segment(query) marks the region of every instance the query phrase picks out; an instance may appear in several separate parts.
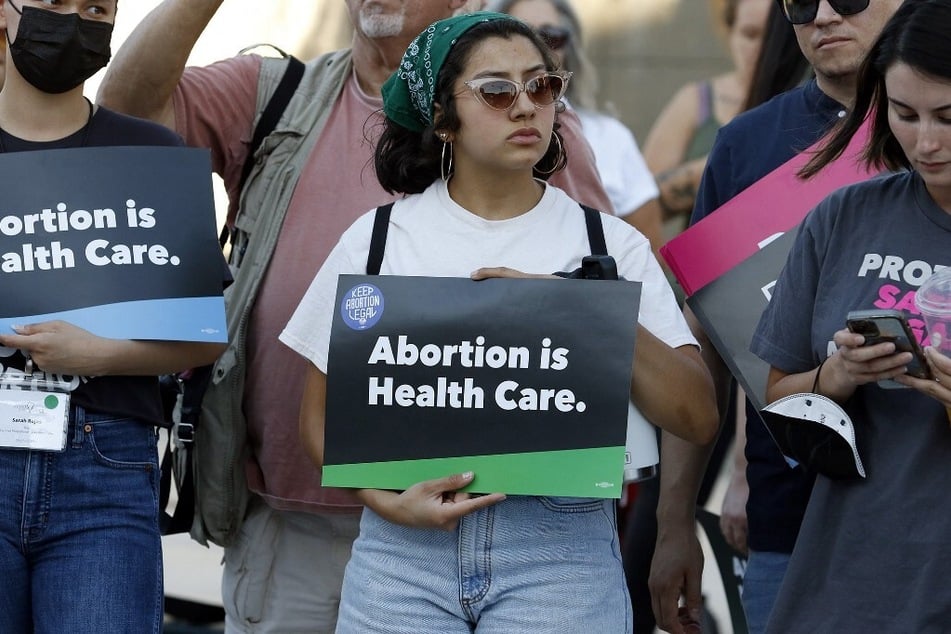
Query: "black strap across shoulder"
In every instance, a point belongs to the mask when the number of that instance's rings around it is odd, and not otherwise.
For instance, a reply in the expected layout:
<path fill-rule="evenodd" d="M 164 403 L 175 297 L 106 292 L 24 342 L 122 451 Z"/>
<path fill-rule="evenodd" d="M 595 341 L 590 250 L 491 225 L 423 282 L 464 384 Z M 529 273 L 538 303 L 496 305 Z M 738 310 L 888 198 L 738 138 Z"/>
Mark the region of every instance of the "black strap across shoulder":
<path fill-rule="evenodd" d="M 385 245 L 389 226 L 389 221 L 393 203 L 389 203 L 384 205 L 379 206 L 376 210 L 366 268 L 367 275 L 379 275 L 381 268 L 385 249 Z"/>
<path fill-rule="evenodd" d="M 393 202 L 377 207 L 374 219 L 370 247 L 367 260 L 366 271 L 367 275 L 378 275 L 381 269 Z M 591 254 L 604 256 L 608 255 L 600 211 L 579 203 L 585 215 L 585 220 Z"/>
<path fill-rule="evenodd" d="M 273 132 L 302 79 L 305 68 L 305 64 L 294 56 L 288 56 L 288 65 L 278 85 L 262 113 L 253 133 L 249 146 L 249 151 L 242 169 L 239 189 L 243 187 L 249 175 L 254 163 L 254 154 L 266 137 Z"/>
<path fill-rule="evenodd" d="M 585 214 L 585 219 L 591 255 L 608 255 L 600 212 L 593 208 L 579 203 Z"/>
<path fill-rule="evenodd" d="M 171 411 L 166 411 L 166 419 L 172 423 L 160 467 L 160 528 L 163 535 L 168 535 L 188 532 L 193 524 L 195 501 L 194 471 L 189 453 L 200 421 L 202 397 L 211 380 L 212 364 L 192 369 L 185 377 L 164 374 L 159 380 L 169 386 L 165 392 L 178 391 L 179 405 L 177 421 Z M 167 509 L 173 480 L 175 476 L 174 461 L 172 447 L 173 443 L 183 454 L 183 471 L 180 475 L 181 481 L 175 483 L 178 498 L 174 510 L 170 514 Z M 164 405 L 168 408 L 174 406 L 174 402 Z"/>
<path fill-rule="evenodd" d="M 288 65 L 279 83 L 264 109 L 254 130 L 249 146 L 249 150 L 242 168 L 238 191 L 242 191 L 254 165 L 256 152 L 265 138 L 272 133 L 292 98 L 304 74 L 305 64 L 294 56 L 287 56 Z M 230 228 L 225 224 L 218 239 L 223 248 L 231 236 Z"/>

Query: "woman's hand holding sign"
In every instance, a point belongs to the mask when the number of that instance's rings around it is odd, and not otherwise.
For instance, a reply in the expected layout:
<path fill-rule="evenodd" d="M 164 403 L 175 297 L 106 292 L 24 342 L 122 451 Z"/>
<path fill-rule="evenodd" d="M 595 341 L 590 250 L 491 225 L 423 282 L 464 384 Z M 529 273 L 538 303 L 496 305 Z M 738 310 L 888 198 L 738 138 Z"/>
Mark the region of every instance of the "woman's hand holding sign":
<path fill-rule="evenodd" d="M 107 340 L 97 336 L 83 329 L 63 321 L 51 321 L 42 323 L 13 327 L 16 334 L 0 336 L 0 344 L 29 353 L 38 368 L 52 373 L 82 376 L 100 376 L 108 373 L 104 362 L 109 358 Z"/>
<path fill-rule="evenodd" d="M 471 279 L 478 281 L 493 278 L 521 278 L 544 279 L 557 279 L 558 276 L 547 274 L 533 274 L 527 273 L 506 267 L 483 267 L 470 274 Z"/>
<path fill-rule="evenodd" d="M 36 367 L 49 373 L 77 376 L 157 375 L 212 363 L 224 349 L 224 343 L 127 340 L 101 337 L 70 323 L 59 320 L 13 327 L 16 334 L 0 335 L 0 345 L 21 350 L 30 355 Z"/>
<path fill-rule="evenodd" d="M 497 493 L 475 496 L 457 490 L 473 482 L 474 475 L 471 471 L 461 474 L 455 474 L 442 478 L 421 482 L 400 493 L 375 489 L 363 489 L 356 492 L 361 501 L 385 519 L 397 524 L 421 528 L 435 528 L 448 531 L 455 530 L 460 518 L 479 509 L 501 502 L 507 496 Z"/>
<path fill-rule="evenodd" d="M 492 494 L 476 496 L 458 490 L 470 484 L 474 477 L 472 471 L 418 483 L 402 492 L 374 489 L 359 489 L 356 494 L 364 504 L 389 521 L 408 526 L 454 530 L 460 518 L 472 512 L 499 502 L 505 499 L 505 494 Z M 316 465 L 323 466 L 326 395 L 326 375 L 311 363 L 308 368 L 300 415 L 300 435 L 305 448 Z"/>

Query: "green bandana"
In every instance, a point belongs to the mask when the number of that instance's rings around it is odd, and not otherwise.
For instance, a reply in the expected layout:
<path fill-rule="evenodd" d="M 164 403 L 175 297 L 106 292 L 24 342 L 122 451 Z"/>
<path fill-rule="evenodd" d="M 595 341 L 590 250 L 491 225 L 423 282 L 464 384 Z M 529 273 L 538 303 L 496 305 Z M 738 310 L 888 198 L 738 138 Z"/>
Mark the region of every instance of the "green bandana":
<path fill-rule="evenodd" d="M 436 82 L 441 68 L 450 50 L 460 36 L 477 24 L 497 20 L 514 20 L 510 15 L 488 12 L 478 12 L 453 17 L 435 22 L 414 39 L 405 52 L 399 67 L 382 86 L 383 110 L 387 117 L 396 123 L 412 131 L 420 132 L 433 123 L 433 110 Z"/>

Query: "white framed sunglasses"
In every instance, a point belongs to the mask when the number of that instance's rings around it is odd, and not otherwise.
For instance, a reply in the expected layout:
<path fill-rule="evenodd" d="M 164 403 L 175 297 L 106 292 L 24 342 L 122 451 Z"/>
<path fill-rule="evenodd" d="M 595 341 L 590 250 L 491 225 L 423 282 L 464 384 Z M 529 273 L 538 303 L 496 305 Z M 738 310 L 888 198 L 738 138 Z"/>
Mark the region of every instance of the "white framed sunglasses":
<path fill-rule="evenodd" d="M 525 92 L 536 108 L 543 108 L 551 105 L 563 97 L 567 89 L 568 82 L 572 76 L 572 72 L 549 72 L 529 79 L 524 83 L 505 78 L 493 77 L 486 77 L 470 80 L 464 82 L 477 99 L 490 108 L 501 111 L 507 110 L 513 106 L 521 93 Z"/>

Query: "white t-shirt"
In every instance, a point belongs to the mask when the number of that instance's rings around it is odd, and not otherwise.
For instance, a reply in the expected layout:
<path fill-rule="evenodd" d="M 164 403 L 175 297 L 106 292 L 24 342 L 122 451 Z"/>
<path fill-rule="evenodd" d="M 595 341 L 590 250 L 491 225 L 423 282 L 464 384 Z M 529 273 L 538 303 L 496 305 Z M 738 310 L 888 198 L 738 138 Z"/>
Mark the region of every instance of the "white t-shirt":
<path fill-rule="evenodd" d="M 648 201 L 658 197 L 659 193 L 656 182 L 645 161 L 631 132 L 623 123 L 612 117 L 592 111 L 576 109 L 574 111 L 580 119 L 584 136 L 590 145 L 594 154 L 596 165 L 604 187 L 618 216 L 624 216 L 636 210 Z"/>
<path fill-rule="evenodd" d="M 445 182 L 437 181 L 423 192 L 397 201 L 392 210 L 381 274 L 459 277 L 467 277 L 478 268 L 503 266 L 529 273 L 549 273 L 574 270 L 591 251 L 582 209 L 560 189 L 547 184 L 543 197 L 534 208 L 515 218 L 496 221 L 486 220 L 464 209 L 450 198 Z M 279 339 L 326 372 L 338 274 L 365 274 L 374 217 L 372 210 L 359 218 L 343 235 L 319 271 Z M 647 239 L 621 219 L 601 214 L 607 249 L 616 260 L 620 277 L 643 283 L 638 319 L 651 333 L 672 347 L 696 343 L 685 322 L 668 283 L 652 253 Z"/>

